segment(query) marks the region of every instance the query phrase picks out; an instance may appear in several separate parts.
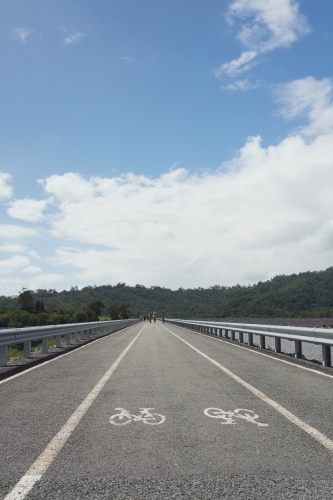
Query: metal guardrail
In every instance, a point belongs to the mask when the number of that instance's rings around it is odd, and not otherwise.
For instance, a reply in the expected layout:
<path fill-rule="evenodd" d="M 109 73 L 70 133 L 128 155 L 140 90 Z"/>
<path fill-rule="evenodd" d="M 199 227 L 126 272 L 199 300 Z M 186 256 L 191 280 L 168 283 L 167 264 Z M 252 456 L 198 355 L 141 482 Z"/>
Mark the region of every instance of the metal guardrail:
<path fill-rule="evenodd" d="M 48 338 L 56 338 L 56 348 L 62 348 L 61 337 L 66 335 L 66 345 L 72 345 L 72 335 L 74 335 L 74 343 L 78 343 L 83 340 L 89 338 L 93 338 L 109 334 L 141 321 L 139 319 L 129 319 L 125 320 L 103 321 L 84 323 L 77 323 L 36 327 L 17 328 L 2 330 L 0 332 L 0 366 L 6 366 L 7 362 L 7 355 L 8 347 L 23 343 L 23 356 L 28 359 L 31 355 L 31 341 L 42 341 L 42 354 L 48 354 Z"/>
<path fill-rule="evenodd" d="M 260 335 L 260 341 L 259 345 L 261 349 L 266 349 L 265 336 L 275 337 L 275 352 L 281 353 L 281 339 L 291 340 L 295 342 L 295 358 L 302 358 L 302 342 L 305 342 L 322 346 L 322 365 L 331 367 L 332 358 L 331 353 L 331 347 L 333 344 L 333 329 L 297 327 L 279 326 L 251 324 L 212 322 L 189 320 L 165 319 L 165 321 L 188 329 L 202 332 L 232 340 L 236 340 L 235 334 L 238 332 L 238 341 L 244 343 L 244 333 L 248 335 L 248 345 L 253 345 L 253 335 Z"/>

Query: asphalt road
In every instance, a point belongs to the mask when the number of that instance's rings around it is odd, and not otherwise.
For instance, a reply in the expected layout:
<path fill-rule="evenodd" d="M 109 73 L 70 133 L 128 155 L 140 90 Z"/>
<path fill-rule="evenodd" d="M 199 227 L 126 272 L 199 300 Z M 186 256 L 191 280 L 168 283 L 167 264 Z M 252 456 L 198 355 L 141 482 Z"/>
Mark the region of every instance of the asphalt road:
<path fill-rule="evenodd" d="M 333 392 L 333 377 L 307 369 L 210 337 L 169 325 L 141 323 L 101 339 L 11 379 L 0 382 L 1 408 L 0 499 L 155 499 L 333 499 L 333 428 L 332 424 Z"/>

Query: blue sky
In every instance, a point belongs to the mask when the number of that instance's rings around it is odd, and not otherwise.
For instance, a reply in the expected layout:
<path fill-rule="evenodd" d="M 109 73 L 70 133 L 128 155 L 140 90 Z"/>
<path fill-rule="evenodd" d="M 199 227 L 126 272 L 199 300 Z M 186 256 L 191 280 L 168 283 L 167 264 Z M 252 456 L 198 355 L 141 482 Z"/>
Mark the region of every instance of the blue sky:
<path fill-rule="evenodd" d="M 323 0 L 227 0 L 199 2 L 104 0 L 90 1 L 4 0 L 0 7 L 0 53 L 2 72 L 0 83 L 0 185 L 1 207 L 0 277 L 2 294 L 16 294 L 22 288 L 62 288 L 120 282 L 167 286 L 172 288 L 253 283 L 280 274 L 323 269 L 332 265 L 333 215 L 329 201 L 333 178 L 332 126 L 332 31 L 333 5 Z"/>

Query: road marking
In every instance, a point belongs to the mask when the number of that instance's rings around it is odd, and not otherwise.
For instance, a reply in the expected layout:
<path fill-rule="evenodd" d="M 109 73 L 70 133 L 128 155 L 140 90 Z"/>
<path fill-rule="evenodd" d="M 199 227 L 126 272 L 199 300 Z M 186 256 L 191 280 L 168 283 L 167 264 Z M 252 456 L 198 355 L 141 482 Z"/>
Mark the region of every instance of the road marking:
<path fill-rule="evenodd" d="M 136 325 L 134 324 L 117 331 L 109 334 L 105 334 L 103 337 L 93 340 L 93 342 L 90 342 L 68 352 L 63 353 L 52 359 L 47 361 L 45 361 L 37 365 L 30 368 L 28 368 L 17 374 L 10 376 L 4 380 L 0 381 L 0 385 L 10 381 L 29 372 L 46 365 L 49 363 L 60 360 L 62 358 L 67 355 L 69 355 L 75 353 L 81 349 L 92 345 L 96 342 L 102 340 L 111 335 L 114 335 L 134 326 Z"/>
<path fill-rule="evenodd" d="M 212 418 L 217 418 L 225 420 L 225 422 L 221 422 L 221 424 L 226 425 L 235 425 L 239 424 L 233 419 L 235 418 L 242 419 L 250 423 L 252 423 L 260 427 L 267 427 L 269 424 L 261 423 L 256 421 L 260 416 L 253 411 L 245 409 L 236 409 L 233 411 L 225 411 L 221 409 L 217 408 L 207 408 L 203 411 L 205 415 Z"/>
<path fill-rule="evenodd" d="M 188 346 L 213 364 L 226 374 L 266 403 L 272 407 L 289 420 L 307 433 L 330 451 L 333 452 L 333 441 L 328 438 L 313 427 L 307 424 L 285 408 L 248 383 L 216 361 L 186 341 L 164 326 L 160 325 Z"/>
<path fill-rule="evenodd" d="M 123 408 L 114 408 L 119 411 L 119 413 L 111 416 L 109 420 L 110 423 L 116 425 L 125 425 L 131 422 L 137 422 L 141 421 L 145 424 L 152 425 L 158 425 L 162 424 L 165 420 L 165 416 L 157 413 L 150 413 L 150 410 L 153 410 L 155 408 L 140 408 L 140 415 L 134 415 L 129 412 Z"/>
<path fill-rule="evenodd" d="M 65 444 L 83 417 L 103 388 L 113 373 L 142 332 L 146 325 L 145 325 L 134 339 L 130 343 L 103 376 L 84 400 L 77 408 L 64 425 L 31 466 L 24 476 L 18 482 L 4 500 L 21 500 L 26 496 L 36 483 L 40 480 Z"/>
<path fill-rule="evenodd" d="M 303 369 L 322 376 L 330 378 L 333 378 L 333 375 L 327 374 L 319 371 L 312 368 L 307 367 L 285 360 L 280 359 L 271 355 L 265 353 L 250 349 L 247 347 L 239 345 L 232 343 L 228 343 L 230 346 L 238 348 L 243 349 L 254 354 L 260 355 L 266 357 L 268 357 L 273 360 L 291 365 L 297 368 Z M 224 339 L 218 337 L 207 335 L 197 331 L 193 331 L 193 332 L 197 334 L 213 340 L 224 342 Z M 176 325 L 174 325 L 186 331 L 192 331 L 186 328 Z"/>

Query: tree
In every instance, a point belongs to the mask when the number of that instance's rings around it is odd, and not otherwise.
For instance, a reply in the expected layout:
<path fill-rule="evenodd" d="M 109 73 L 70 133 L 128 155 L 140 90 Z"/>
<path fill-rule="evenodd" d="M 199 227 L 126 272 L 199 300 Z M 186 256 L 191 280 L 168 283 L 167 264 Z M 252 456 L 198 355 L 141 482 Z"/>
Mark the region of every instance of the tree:
<path fill-rule="evenodd" d="M 39 301 L 40 300 L 37 300 L 34 307 L 34 312 L 35 310 L 36 314 L 38 314 L 42 312 L 44 312 L 44 304 L 43 300 Z"/>
<path fill-rule="evenodd" d="M 34 302 L 32 293 L 28 290 L 25 291 L 20 293 L 18 297 L 19 307 L 21 310 L 26 311 L 30 313 L 33 312 L 34 306 Z"/>

